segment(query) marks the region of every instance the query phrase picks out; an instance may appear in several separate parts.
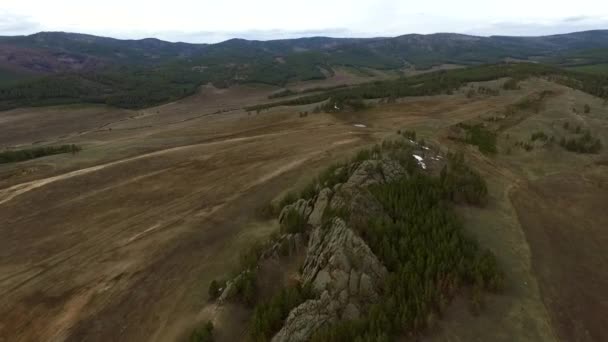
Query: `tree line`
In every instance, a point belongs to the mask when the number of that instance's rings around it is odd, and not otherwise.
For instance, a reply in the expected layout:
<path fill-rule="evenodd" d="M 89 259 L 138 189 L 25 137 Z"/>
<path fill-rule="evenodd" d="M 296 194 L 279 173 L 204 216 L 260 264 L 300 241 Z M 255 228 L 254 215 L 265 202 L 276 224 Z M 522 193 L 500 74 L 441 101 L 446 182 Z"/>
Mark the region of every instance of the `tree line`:
<path fill-rule="evenodd" d="M 449 204 L 456 198 L 455 194 L 464 191 L 466 202 L 483 203 L 487 190 L 481 177 L 466 165 L 461 155 L 451 155 L 449 164 L 438 178 L 420 171 L 391 183 L 374 186 L 372 192 L 383 206 L 389 217 L 370 217 L 367 224 L 356 225 L 355 229 L 389 270 L 389 277 L 380 302 L 374 305 L 361 319 L 354 321 L 342 321 L 331 325 L 317 332 L 311 341 L 392 341 L 398 335 L 415 335 L 432 325 L 442 314 L 453 297 L 463 285 L 472 288 L 470 302 L 473 309 L 478 311 L 482 304 L 481 292 L 485 290 L 498 291 L 503 287 L 504 277 L 493 254 L 462 234 L 463 225 Z"/>
<path fill-rule="evenodd" d="M 608 98 L 608 77 L 600 75 L 592 75 L 565 70 L 545 65 L 528 63 L 502 64 L 485 65 L 453 70 L 445 70 L 392 80 L 371 82 L 343 89 L 339 89 L 293 99 L 246 107 L 248 111 L 262 110 L 279 106 L 294 106 L 318 103 L 330 99 L 334 101 L 342 101 L 358 99 L 392 99 L 413 96 L 425 96 L 441 94 L 450 94 L 466 84 L 473 82 L 480 82 L 493 80 L 506 77 L 516 80 L 509 83 L 508 88 L 515 88 L 518 81 L 532 77 L 544 77 L 556 82 L 588 93 L 603 98 Z M 536 103 L 523 103 L 522 106 L 531 106 Z"/>
<path fill-rule="evenodd" d="M 32 159 L 40 158 L 46 156 L 58 154 L 69 153 L 75 154 L 82 150 L 82 147 L 72 144 L 70 145 L 52 146 L 42 147 L 38 147 L 25 149 L 15 150 L 8 150 L 0 152 L 0 164 L 5 163 L 10 163 L 24 161 Z"/>

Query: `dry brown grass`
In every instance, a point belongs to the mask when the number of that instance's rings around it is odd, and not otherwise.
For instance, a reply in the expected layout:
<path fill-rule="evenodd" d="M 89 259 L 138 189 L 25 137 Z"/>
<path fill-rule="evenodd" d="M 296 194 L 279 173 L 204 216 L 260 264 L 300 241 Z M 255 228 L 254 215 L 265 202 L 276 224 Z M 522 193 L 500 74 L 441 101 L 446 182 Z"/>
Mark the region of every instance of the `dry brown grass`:
<path fill-rule="evenodd" d="M 113 341 L 170 341 L 183 334 L 185 330 L 209 315 L 206 295 L 209 282 L 235 269 L 238 252 L 254 239 L 267 237 L 276 227 L 274 222 L 260 221 L 257 210 L 295 184 L 301 184 L 323 167 L 361 147 L 379 142 L 399 129 L 417 129 L 423 137 L 447 148 L 462 148 L 442 139 L 445 127 L 507 106 L 539 88 L 537 83 L 527 88 L 493 97 L 468 98 L 463 94 L 410 99 L 355 114 L 297 116 L 301 108 L 276 108 L 258 115 L 248 115 L 240 109 L 243 105 L 264 102 L 272 87 L 244 87 L 222 90 L 206 87 L 199 95 L 171 104 L 138 112 L 111 111 L 107 113 L 91 107 L 19 109 L 19 127 L 34 126 L 50 111 L 63 113 L 56 122 L 40 121 L 40 130 L 33 129 L 26 134 L 10 136 L 11 126 L 1 125 L 7 143 L 27 144 L 42 139 L 49 145 L 59 141 L 84 145 L 84 150 L 76 156 L 60 155 L 0 167 L 0 236 L 0 294 L 4 299 L 0 308 L 0 336 L 12 341 L 64 340 Z M 489 208 L 465 213 L 472 233 L 498 253 L 514 286 L 496 299 L 484 321 L 460 319 L 458 313 L 440 336 L 481 339 L 526 340 L 548 339 L 551 330 L 530 263 L 530 250 L 507 193 L 513 182 L 544 176 L 546 169 L 538 169 L 551 153 L 532 167 L 525 166 L 527 154 L 488 158 L 467 147 L 469 157 L 492 180 L 490 184 L 494 199 Z M 7 189 L 25 184 L 38 184 L 10 198 Z M 529 121 L 523 121 L 510 133 L 526 136 Z M 553 171 L 567 169 L 568 162 L 548 164 Z M 215 319 L 246 316 L 237 309 L 234 317 L 224 311 Z M 355 123 L 364 123 L 368 128 L 353 127 Z M 76 116 L 82 123 L 70 126 Z M 545 115 L 553 115 L 551 105 Z"/>

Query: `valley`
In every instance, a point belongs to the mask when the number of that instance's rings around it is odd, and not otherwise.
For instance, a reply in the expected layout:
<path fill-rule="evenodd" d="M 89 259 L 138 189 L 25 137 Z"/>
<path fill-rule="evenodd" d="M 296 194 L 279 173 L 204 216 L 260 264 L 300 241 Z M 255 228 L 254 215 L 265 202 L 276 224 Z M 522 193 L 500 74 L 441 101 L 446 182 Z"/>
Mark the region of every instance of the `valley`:
<path fill-rule="evenodd" d="M 267 103 L 276 86 L 242 85 L 221 89 L 204 85 L 195 95 L 160 106 L 138 110 L 119 109 L 98 105 L 76 105 L 16 109 L 0 113 L 2 146 L 15 146 L 75 144 L 83 148 L 76 154 L 62 154 L 11 164 L 0 164 L 0 261 L 0 292 L 5 299 L 0 306 L 0 341 L 164 341 L 181 339 L 203 320 L 214 320 L 219 341 L 237 326 L 246 336 L 247 316 L 238 305 L 228 305 L 221 315 L 207 297 L 209 283 L 234 271 L 238 263 L 238 251 L 278 230 L 277 220 L 260 214 L 263 207 L 292 189 L 300 189 L 324 168 L 394 135 L 398 129 L 412 130 L 441 151 L 463 150 L 468 161 L 488 180 L 489 202 L 484 208 L 457 207 L 468 233 L 494 252 L 506 275 L 507 286 L 502 294 L 490 295 L 482 315 L 473 318 L 460 298 L 455 300 L 435 330 L 424 338 L 435 341 L 470 340 L 539 341 L 564 340 L 596 341 L 608 336 L 600 317 L 606 317 L 606 260 L 602 259 L 608 217 L 603 208 L 608 160 L 605 148 L 598 154 L 577 154 L 549 144 L 535 144 L 531 152 L 518 148 L 516 142 L 530 141 L 530 135 L 539 130 L 558 137 L 563 134 L 562 122 L 568 121 L 590 130 L 607 145 L 608 109 L 602 99 L 542 79 L 531 78 L 521 82 L 518 90 L 503 90 L 504 79 L 468 85 L 498 90 L 499 95 L 468 95 L 466 86 L 450 95 L 402 97 L 394 103 L 376 104 L 362 111 L 297 115 L 303 111 L 312 112 L 315 105 L 277 106 L 258 113 L 243 111 L 243 107 Z M 543 89 L 555 93 L 544 102 L 542 108 L 515 121 L 498 133 L 496 155 L 484 155 L 473 146 L 450 139 L 451 127 L 499 113 Z M 581 110 L 586 103 L 591 107 L 589 114 Z M 563 208 L 557 218 L 555 208 Z M 594 279 L 583 283 L 574 279 Z M 578 267 L 582 259 L 587 267 Z"/>

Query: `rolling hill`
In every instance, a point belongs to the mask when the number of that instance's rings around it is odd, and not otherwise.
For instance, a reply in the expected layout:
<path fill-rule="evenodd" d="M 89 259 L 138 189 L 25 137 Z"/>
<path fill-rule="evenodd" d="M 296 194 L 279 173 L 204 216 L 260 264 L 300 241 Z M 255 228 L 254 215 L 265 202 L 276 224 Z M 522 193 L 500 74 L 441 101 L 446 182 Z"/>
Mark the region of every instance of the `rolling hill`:
<path fill-rule="evenodd" d="M 584 65 L 603 60 L 608 44 L 608 29 L 539 37 L 475 36 L 447 33 L 424 35 L 412 34 L 389 38 L 337 38 L 319 37 L 266 41 L 235 39 L 216 44 L 171 43 L 156 39 L 124 40 L 80 34 L 57 32 L 43 32 L 28 36 L 0 37 L 0 110 L 27 105 L 43 105 L 80 102 L 105 103 L 126 108 L 139 108 L 170 101 L 192 94 L 200 85 L 209 83 L 221 87 L 245 83 L 259 83 L 282 86 L 290 82 L 323 79 L 334 74 L 336 67 L 345 66 L 366 71 L 370 69 L 400 71 L 415 69 L 425 69 L 444 64 L 471 65 L 499 62 L 510 59 L 541 62 L 557 65 Z"/>

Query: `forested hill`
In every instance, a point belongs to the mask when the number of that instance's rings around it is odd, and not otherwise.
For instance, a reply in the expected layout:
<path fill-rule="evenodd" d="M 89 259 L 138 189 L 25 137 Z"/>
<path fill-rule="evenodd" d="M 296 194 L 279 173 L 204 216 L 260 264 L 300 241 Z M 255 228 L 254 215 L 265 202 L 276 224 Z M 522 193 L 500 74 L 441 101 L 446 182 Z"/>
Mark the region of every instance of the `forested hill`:
<path fill-rule="evenodd" d="M 0 37 L 0 109 L 26 105 L 41 105 L 76 102 L 102 102 L 123 107 L 144 107 L 189 95 L 201 84 L 211 83 L 222 88 L 237 83 L 262 83 L 282 86 L 289 82 L 299 80 L 323 79 L 334 73 L 335 66 L 345 66 L 362 69 L 401 70 L 407 68 L 425 69 L 436 65 L 447 64 L 474 65 L 498 62 L 507 59 L 530 60 L 560 65 L 581 65 L 608 62 L 608 29 L 539 37 L 513 37 L 499 36 L 483 37 L 446 33 L 423 35 L 412 34 L 389 38 L 335 38 L 319 37 L 265 41 L 254 41 L 235 39 L 216 44 L 195 44 L 166 42 L 157 39 L 123 40 L 74 33 L 44 32 L 28 36 Z"/>

